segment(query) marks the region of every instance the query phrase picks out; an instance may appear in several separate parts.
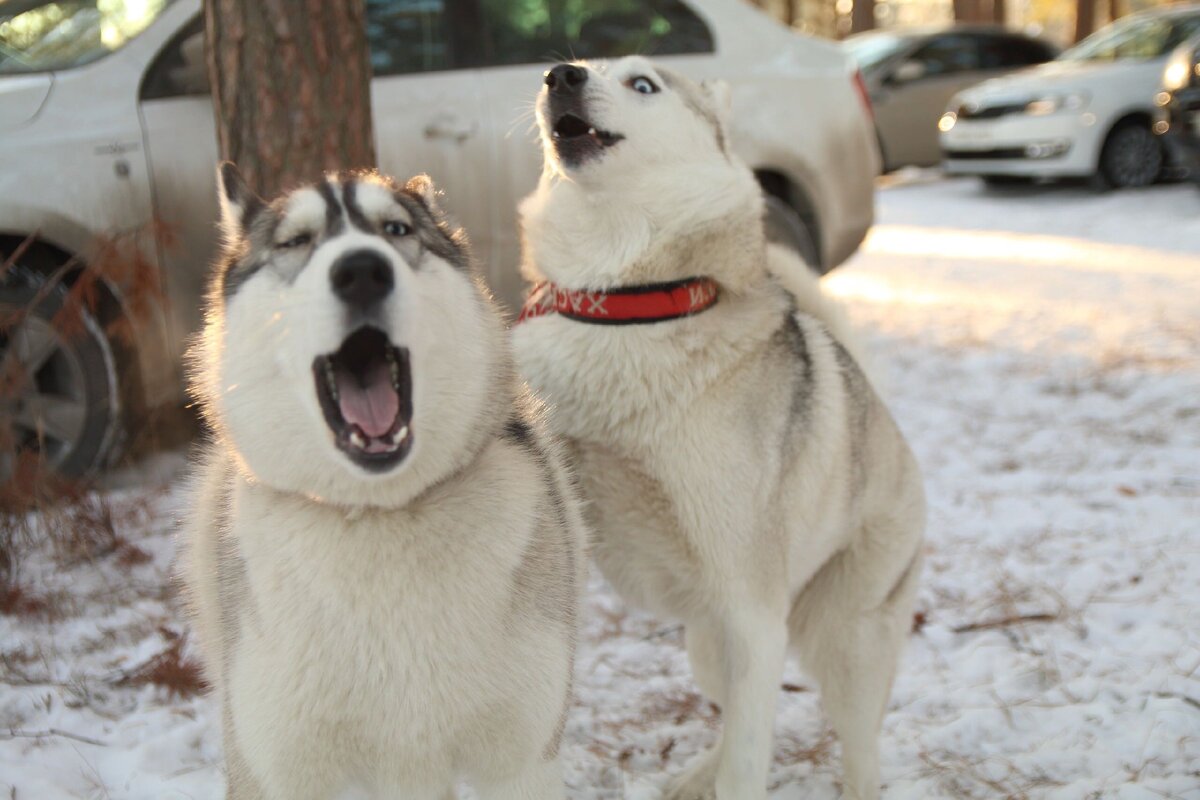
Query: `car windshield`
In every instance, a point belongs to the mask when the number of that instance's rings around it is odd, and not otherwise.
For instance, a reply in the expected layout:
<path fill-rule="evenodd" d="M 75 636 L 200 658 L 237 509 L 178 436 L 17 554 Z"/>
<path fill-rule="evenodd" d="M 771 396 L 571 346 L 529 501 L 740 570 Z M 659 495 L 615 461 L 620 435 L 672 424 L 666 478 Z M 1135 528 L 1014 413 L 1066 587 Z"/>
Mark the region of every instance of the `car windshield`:
<path fill-rule="evenodd" d="M 872 33 L 847 38 L 844 43 L 863 72 L 870 72 L 885 62 L 907 45 L 907 40 L 893 35 L 881 33 Z"/>
<path fill-rule="evenodd" d="M 1127 18 L 1105 28 L 1060 55 L 1059 61 L 1113 61 L 1129 59 L 1151 59 L 1165 56 L 1191 35 L 1200 30 L 1200 15 L 1191 16 Z"/>
<path fill-rule="evenodd" d="M 173 0 L 59 0 L 53 3 L 42 0 L 0 0 L 0 74 L 26 73 L 62 70 L 90 63 L 118 50 L 148 27 Z"/>

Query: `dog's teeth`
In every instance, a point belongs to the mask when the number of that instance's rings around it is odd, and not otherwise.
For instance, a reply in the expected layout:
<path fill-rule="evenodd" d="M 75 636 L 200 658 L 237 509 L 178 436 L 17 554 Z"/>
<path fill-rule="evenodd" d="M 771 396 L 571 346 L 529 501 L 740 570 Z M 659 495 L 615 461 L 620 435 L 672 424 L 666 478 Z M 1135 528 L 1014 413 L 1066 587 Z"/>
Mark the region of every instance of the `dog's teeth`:
<path fill-rule="evenodd" d="M 360 449 L 366 449 L 366 440 L 357 430 L 350 433 L 350 440 L 351 444 Z"/>
<path fill-rule="evenodd" d="M 408 428 L 406 424 L 390 436 L 390 443 L 393 447 L 397 447 L 408 437 Z"/>
<path fill-rule="evenodd" d="M 338 394 L 335 376 L 331 362 L 327 361 L 326 360 L 324 369 L 327 386 L 334 400 L 338 399 Z"/>
<path fill-rule="evenodd" d="M 588 134 L 592 136 L 596 136 L 597 135 L 597 131 L 594 127 L 590 127 L 588 130 Z"/>
<path fill-rule="evenodd" d="M 556 139 L 561 138 L 561 134 L 557 131 L 553 131 L 552 134 L 552 138 Z"/>

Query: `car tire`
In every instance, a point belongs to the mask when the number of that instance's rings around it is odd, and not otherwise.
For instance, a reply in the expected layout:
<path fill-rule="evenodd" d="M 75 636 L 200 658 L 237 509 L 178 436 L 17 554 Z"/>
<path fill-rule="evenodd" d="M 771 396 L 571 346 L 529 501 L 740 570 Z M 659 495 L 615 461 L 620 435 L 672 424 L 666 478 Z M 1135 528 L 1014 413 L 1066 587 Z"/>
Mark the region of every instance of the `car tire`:
<path fill-rule="evenodd" d="M 820 259 L 816 244 L 816 240 L 808 224 L 795 209 L 782 199 L 772 195 L 764 197 L 766 210 L 764 223 L 767 238 L 769 242 L 782 244 L 796 251 L 805 262 L 816 272 L 820 272 Z"/>
<path fill-rule="evenodd" d="M 1119 125 L 1110 132 L 1102 148 L 1099 166 L 1099 175 L 1107 186 L 1115 189 L 1136 188 L 1150 185 L 1158 181 L 1163 171 L 1165 159 L 1161 142 L 1146 125 L 1131 121 Z"/>
<path fill-rule="evenodd" d="M 0 485 L 10 482 L 19 459 L 31 452 L 40 459 L 40 467 L 68 480 L 83 479 L 109 463 L 120 437 L 122 409 L 113 344 L 107 338 L 99 321 L 87 309 L 78 310 L 78 327 L 67 335 L 55 317 L 68 299 L 67 287 L 60 285 L 50 289 L 36 307 L 21 315 L 17 325 L 0 333 L 0 374 L 12 388 L 0 396 L 0 441 Z M 45 286 L 45 276 L 15 266 L 0 287 L 0 320 L 12 318 L 12 314 L 28 308 Z M 16 366 L 10 366 L 9 358 L 17 359 Z"/>

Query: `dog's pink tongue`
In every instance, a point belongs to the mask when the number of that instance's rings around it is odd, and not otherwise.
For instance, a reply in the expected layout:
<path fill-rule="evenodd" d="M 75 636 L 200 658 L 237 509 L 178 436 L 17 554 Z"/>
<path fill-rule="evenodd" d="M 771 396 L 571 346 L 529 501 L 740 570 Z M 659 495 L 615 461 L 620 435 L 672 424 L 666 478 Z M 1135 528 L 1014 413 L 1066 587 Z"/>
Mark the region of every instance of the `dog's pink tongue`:
<path fill-rule="evenodd" d="M 343 370 L 338 370 L 336 376 L 341 414 L 347 423 L 358 426 L 368 437 L 382 437 L 390 431 L 399 410 L 399 397 L 392 385 L 389 365 L 382 361 L 369 368 L 364 385 Z"/>

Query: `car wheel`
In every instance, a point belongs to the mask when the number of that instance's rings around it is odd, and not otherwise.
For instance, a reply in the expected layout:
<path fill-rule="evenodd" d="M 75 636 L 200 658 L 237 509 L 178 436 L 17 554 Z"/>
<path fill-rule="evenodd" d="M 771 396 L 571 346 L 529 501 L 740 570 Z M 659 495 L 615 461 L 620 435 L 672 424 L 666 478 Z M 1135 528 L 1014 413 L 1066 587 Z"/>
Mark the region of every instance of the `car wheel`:
<path fill-rule="evenodd" d="M 1110 133 L 1103 147 L 1100 160 L 1100 174 L 1106 184 L 1114 188 L 1133 188 L 1151 185 L 1158 180 L 1165 164 L 1161 143 L 1147 126 L 1134 122 L 1120 125 Z"/>
<path fill-rule="evenodd" d="M 765 230 L 768 241 L 785 245 L 796 251 L 806 263 L 816 271 L 820 271 L 820 260 L 816 245 L 816 241 L 806 221 L 788 204 L 780 198 L 768 194 L 765 198 L 766 213 L 765 218 Z"/>
<path fill-rule="evenodd" d="M 14 267 L 0 291 L 0 321 L 15 320 L 15 326 L 0 325 L 0 482 L 7 483 L 13 476 L 19 460 L 35 457 L 41 467 L 71 480 L 83 477 L 104 465 L 118 438 L 121 406 L 113 348 L 95 317 L 83 308 L 68 326 L 55 318 L 67 299 L 67 288 L 60 285 L 49 290 L 35 308 L 29 309 L 45 285 L 43 277 Z"/>

